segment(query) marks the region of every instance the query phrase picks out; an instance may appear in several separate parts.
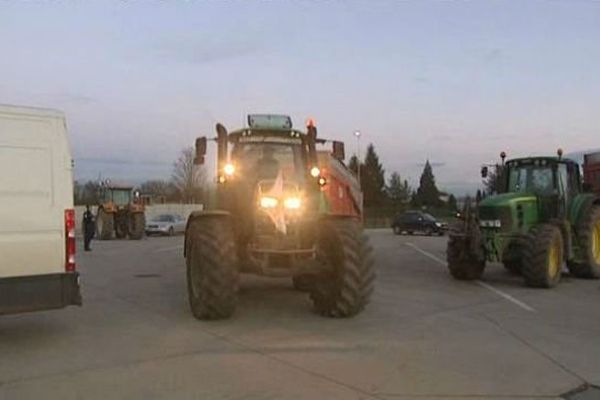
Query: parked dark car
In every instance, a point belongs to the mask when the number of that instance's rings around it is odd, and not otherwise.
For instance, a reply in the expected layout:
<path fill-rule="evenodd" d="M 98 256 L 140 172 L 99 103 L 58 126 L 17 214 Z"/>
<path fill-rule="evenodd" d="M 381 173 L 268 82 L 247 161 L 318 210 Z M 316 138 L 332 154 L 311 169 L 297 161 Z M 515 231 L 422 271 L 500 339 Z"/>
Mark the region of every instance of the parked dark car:
<path fill-rule="evenodd" d="M 430 236 L 435 234 L 436 235 L 442 236 L 448 228 L 446 223 L 438 221 L 431 215 L 427 213 L 419 211 L 408 211 L 398 215 L 393 219 L 392 228 L 395 234 L 400 234 L 405 233 L 412 234 L 418 232 Z"/>

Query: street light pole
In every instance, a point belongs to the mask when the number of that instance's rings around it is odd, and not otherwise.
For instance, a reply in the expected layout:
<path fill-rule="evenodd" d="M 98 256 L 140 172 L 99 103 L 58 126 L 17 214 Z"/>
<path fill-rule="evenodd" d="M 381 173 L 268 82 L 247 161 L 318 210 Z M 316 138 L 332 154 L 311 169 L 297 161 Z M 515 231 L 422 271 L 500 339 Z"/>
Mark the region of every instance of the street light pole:
<path fill-rule="evenodd" d="M 357 129 L 354 133 L 355 136 L 357 141 L 357 175 L 359 186 L 361 185 L 361 161 L 360 156 L 361 158 L 360 151 L 360 140 L 361 132 Z"/>

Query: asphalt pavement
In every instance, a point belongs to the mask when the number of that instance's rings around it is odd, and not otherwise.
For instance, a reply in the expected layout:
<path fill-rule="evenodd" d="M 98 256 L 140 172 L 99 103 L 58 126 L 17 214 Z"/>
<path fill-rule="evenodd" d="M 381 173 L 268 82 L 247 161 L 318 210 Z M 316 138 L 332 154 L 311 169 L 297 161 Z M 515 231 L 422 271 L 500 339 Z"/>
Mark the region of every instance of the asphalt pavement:
<path fill-rule="evenodd" d="M 600 385 L 600 281 L 572 279 L 566 274 L 558 287 L 550 290 L 524 288 L 520 276 L 512 275 L 498 265 L 489 265 L 481 282 L 460 282 L 449 278 L 444 263 L 446 238 L 393 235 L 389 230 L 368 231 L 376 253 L 378 276 L 373 301 L 363 313 L 352 319 L 326 319 L 313 313 L 306 294 L 293 290 L 291 280 L 243 276 L 239 306 L 232 320 L 203 323 L 192 318 L 187 302 L 181 236 L 169 238 L 152 237 L 139 241 L 94 242 L 92 253 L 77 253 L 82 279 L 84 306 L 55 311 L 0 317 L 0 399 L 154 399 L 458 399 L 555 398 L 585 385 Z"/>

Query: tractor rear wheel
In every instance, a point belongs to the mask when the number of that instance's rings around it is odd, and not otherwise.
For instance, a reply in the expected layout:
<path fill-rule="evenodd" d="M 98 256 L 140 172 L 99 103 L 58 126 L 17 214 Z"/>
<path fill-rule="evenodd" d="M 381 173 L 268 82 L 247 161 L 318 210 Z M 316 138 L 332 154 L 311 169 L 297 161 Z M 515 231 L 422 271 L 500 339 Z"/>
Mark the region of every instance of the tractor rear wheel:
<path fill-rule="evenodd" d="M 129 215 L 128 228 L 129 235 L 130 239 L 135 240 L 139 240 L 143 238 L 145 227 L 145 215 L 142 213 L 134 213 Z"/>
<path fill-rule="evenodd" d="M 523 253 L 523 263 L 522 272 L 526 285 L 533 287 L 550 288 L 555 286 L 559 283 L 564 259 L 564 245 L 562 233 L 558 227 L 550 224 L 542 224 L 531 229 Z"/>
<path fill-rule="evenodd" d="M 485 259 L 483 252 L 478 243 L 471 244 L 470 241 L 474 240 L 478 242 L 477 238 L 472 238 L 458 234 L 450 234 L 447 245 L 447 259 L 449 272 L 455 279 L 462 280 L 475 280 L 480 278 L 485 268 Z"/>
<path fill-rule="evenodd" d="M 323 264 L 326 270 L 315 277 L 310 293 L 316 312 L 324 316 L 333 317 L 351 317 L 362 311 L 369 301 L 373 290 L 373 284 L 375 276 L 373 252 L 368 242 L 368 238 L 357 221 L 350 219 L 330 219 L 322 221 L 319 230 L 317 257 Z"/>
<path fill-rule="evenodd" d="M 186 234 L 186 258 L 188 297 L 191 309 L 195 318 L 202 320 L 213 320 L 229 318 L 234 313 L 237 302 L 237 297 L 239 281 L 239 272 L 237 268 L 237 259 L 234 238 L 234 233 L 229 218 L 212 216 L 210 217 L 201 217 L 191 221 Z"/>
<path fill-rule="evenodd" d="M 99 208 L 97 213 L 96 220 L 96 235 L 99 240 L 110 240 L 113 238 L 114 230 L 114 215 L 106 212 L 103 208 Z"/>
<path fill-rule="evenodd" d="M 578 237 L 578 243 L 580 247 L 583 258 L 582 262 L 578 262 L 568 263 L 569 271 L 575 276 L 581 278 L 596 279 L 600 278 L 600 206 L 592 206 L 584 219 L 576 229 Z"/>

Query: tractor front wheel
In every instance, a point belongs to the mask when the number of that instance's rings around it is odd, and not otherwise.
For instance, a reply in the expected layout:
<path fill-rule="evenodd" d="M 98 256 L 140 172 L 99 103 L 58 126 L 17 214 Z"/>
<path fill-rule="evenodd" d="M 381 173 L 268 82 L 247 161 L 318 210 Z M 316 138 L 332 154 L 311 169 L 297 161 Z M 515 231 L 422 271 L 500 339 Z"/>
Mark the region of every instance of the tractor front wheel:
<path fill-rule="evenodd" d="M 576 229 L 578 237 L 578 242 L 584 259 L 579 262 L 573 262 L 568 265 L 570 272 L 575 276 L 581 278 L 596 279 L 600 278 L 600 206 L 593 206 L 589 211 L 586 216 Z"/>
<path fill-rule="evenodd" d="M 559 283 L 564 259 L 564 244 L 562 234 L 559 228 L 553 225 L 547 224 L 543 224 L 533 228 L 528 235 L 528 239 L 524 249 L 522 272 L 526 285 L 533 287 L 550 288 L 555 286 Z"/>
<path fill-rule="evenodd" d="M 316 312 L 324 316 L 333 317 L 351 317 L 362 311 L 369 301 L 373 290 L 373 284 L 375 276 L 373 252 L 366 235 L 357 221 L 350 219 L 327 219 L 322 221 L 319 231 L 317 256 L 326 270 L 315 277 L 310 293 Z"/>
<path fill-rule="evenodd" d="M 237 259 L 234 238 L 234 232 L 228 217 L 201 217 L 189 222 L 189 226 L 186 233 L 186 257 L 188 298 L 193 315 L 199 320 L 213 320 L 229 318 L 233 315 L 236 306 L 239 281 L 239 272 L 237 268 Z"/>
<path fill-rule="evenodd" d="M 128 230 L 130 239 L 135 240 L 139 240 L 143 238 L 145 227 L 145 217 L 143 213 L 134 213 L 129 215 L 129 223 Z"/>
<path fill-rule="evenodd" d="M 99 240 L 110 240 L 113 238 L 114 230 L 114 215 L 105 211 L 103 208 L 99 208 L 97 213 L 96 222 L 96 235 Z"/>
<path fill-rule="evenodd" d="M 450 234 L 447 245 L 447 259 L 449 272 L 455 279 L 462 280 L 475 280 L 480 278 L 485 268 L 485 259 L 483 255 L 483 251 L 479 249 L 478 243 L 474 245 L 469 242 L 476 239 L 468 237 L 461 234 Z"/>

